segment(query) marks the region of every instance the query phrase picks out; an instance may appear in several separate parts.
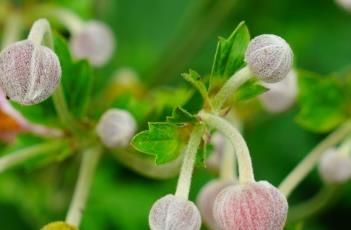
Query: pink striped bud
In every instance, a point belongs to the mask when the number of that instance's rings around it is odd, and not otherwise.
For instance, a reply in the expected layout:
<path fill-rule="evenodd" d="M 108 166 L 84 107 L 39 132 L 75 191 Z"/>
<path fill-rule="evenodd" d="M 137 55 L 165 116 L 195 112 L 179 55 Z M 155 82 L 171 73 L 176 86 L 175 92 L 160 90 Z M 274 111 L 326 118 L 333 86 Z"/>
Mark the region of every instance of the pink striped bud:
<path fill-rule="evenodd" d="M 219 228 L 215 221 L 213 213 L 213 205 L 215 200 L 217 196 L 220 192 L 223 189 L 231 185 L 233 185 L 233 182 L 220 180 L 213 180 L 205 185 L 200 191 L 196 202 L 201 214 L 203 222 L 211 229 L 215 230 Z"/>
<path fill-rule="evenodd" d="M 4 49 L 0 54 L 0 83 L 1 87 L 10 99 L 24 105 L 30 105 L 39 103 L 49 97 L 58 86 L 61 75 L 61 68 L 57 55 L 50 49 L 43 46 L 34 44 L 31 40 L 23 40 L 13 44 Z"/>
<path fill-rule="evenodd" d="M 221 191 L 215 200 L 213 212 L 217 223 L 222 230 L 282 230 L 286 220 L 288 208 L 288 204 L 284 195 L 277 189 L 269 183 L 265 181 L 251 183 L 231 186 Z"/>
<path fill-rule="evenodd" d="M 197 208 L 194 203 L 186 199 L 169 194 L 156 201 L 152 207 L 150 211 L 149 218 L 149 225 L 152 230 L 199 230 L 201 226 L 201 217 L 199 212 Z"/>

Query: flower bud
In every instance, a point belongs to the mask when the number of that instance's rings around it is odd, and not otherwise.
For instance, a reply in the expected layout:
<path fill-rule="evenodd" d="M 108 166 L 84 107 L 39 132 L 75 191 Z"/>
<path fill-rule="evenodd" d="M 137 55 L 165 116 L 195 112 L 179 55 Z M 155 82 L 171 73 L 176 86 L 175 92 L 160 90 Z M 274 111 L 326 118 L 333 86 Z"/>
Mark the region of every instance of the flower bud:
<path fill-rule="evenodd" d="M 270 90 L 259 96 L 260 101 L 261 101 L 264 108 L 269 112 L 273 113 L 277 113 L 285 111 L 291 107 L 294 103 L 297 95 L 297 82 L 296 75 L 294 71 L 290 71 L 286 78 L 285 78 L 279 82 L 273 84 L 269 83 L 262 84 Z"/>
<path fill-rule="evenodd" d="M 319 172 L 322 179 L 327 183 L 336 184 L 340 183 L 344 183 L 351 179 L 351 159 L 350 155 L 339 152 L 337 148 L 332 148 L 330 149 L 329 149 L 321 156 L 319 164 Z"/>
<path fill-rule="evenodd" d="M 178 229 L 187 230 L 199 230 L 201 226 L 201 219 L 200 214 L 194 203 L 186 199 L 169 194 L 156 201 L 153 205 L 150 211 L 149 216 L 149 225 L 152 230 L 180 230 Z"/>
<path fill-rule="evenodd" d="M 346 10 L 350 12 L 351 12 L 351 0 L 336 0 L 337 4 L 338 4 Z"/>
<path fill-rule="evenodd" d="M 213 146 L 213 153 L 207 158 L 206 162 L 206 166 L 210 169 L 214 171 L 219 171 L 220 165 L 224 150 L 226 142 L 226 140 L 222 133 L 216 132 L 211 136 L 211 140 L 210 142 Z"/>
<path fill-rule="evenodd" d="M 92 65 L 98 67 L 106 64 L 111 57 L 113 53 L 115 47 L 113 35 L 112 31 L 103 23 L 98 21 L 91 21 L 86 23 L 80 31 L 80 32 L 73 34 L 70 40 L 70 45 L 72 52 L 73 56 L 79 59 L 88 59 Z"/>
<path fill-rule="evenodd" d="M 62 221 L 56 221 L 58 222 L 53 222 L 48 224 L 41 229 L 42 230 L 77 230 L 79 229 L 66 223 Z"/>
<path fill-rule="evenodd" d="M 231 185 L 233 185 L 233 183 L 229 181 L 217 180 L 213 180 L 205 185 L 200 191 L 198 195 L 197 202 L 196 202 L 201 214 L 203 222 L 211 229 L 215 230 L 219 228 L 215 221 L 213 214 L 213 205 L 217 195 L 218 195 L 221 190 Z"/>
<path fill-rule="evenodd" d="M 287 75 L 291 68 L 293 59 L 293 53 L 288 43 L 283 39 L 278 36 L 269 34 L 265 34 L 256 37 L 251 41 L 246 51 L 245 59 L 251 71 L 260 79 L 265 82 L 274 83 L 282 80 Z"/>
<path fill-rule="evenodd" d="M 282 230 L 286 220 L 288 208 L 288 204 L 284 195 L 277 189 L 269 183 L 265 181 L 260 181 L 246 184 L 234 185 L 224 189 L 218 195 L 215 201 L 213 211 L 214 217 L 221 230 L 239 230 L 243 229 L 258 230 Z"/>
<path fill-rule="evenodd" d="M 56 88 L 59 83 L 61 75 L 61 69 L 58 57 L 51 49 L 43 46 L 34 44 L 31 40 L 23 40 L 13 44 L 4 49 L 0 54 L 0 85 L 8 98 L 24 105 L 30 105 L 39 103 L 48 98 Z"/>
<path fill-rule="evenodd" d="M 135 120 L 131 114 L 127 111 L 118 109 L 110 109 L 103 114 L 97 126 L 97 133 L 101 140 L 107 147 L 111 148 L 120 147 L 124 147 L 128 145 L 130 141 L 136 130 L 137 125 Z"/>

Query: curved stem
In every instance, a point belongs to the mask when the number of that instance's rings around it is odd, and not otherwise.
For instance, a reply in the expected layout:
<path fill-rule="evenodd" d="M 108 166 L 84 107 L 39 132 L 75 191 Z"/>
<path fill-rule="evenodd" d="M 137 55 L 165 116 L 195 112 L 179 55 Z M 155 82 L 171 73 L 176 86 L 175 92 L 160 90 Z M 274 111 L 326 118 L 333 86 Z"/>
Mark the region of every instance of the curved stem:
<path fill-rule="evenodd" d="M 55 140 L 57 141 L 53 142 L 49 142 L 32 146 L 27 148 L 18 150 L 12 153 L 10 153 L 0 158 L 0 173 L 10 168 L 20 164 L 31 158 L 50 152 L 59 150 L 65 142 Z"/>
<path fill-rule="evenodd" d="M 191 180 L 197 152 L 201 141 L 201 139 L 205 131 L 205 130 L 204 126 L 200 125 L 194 128 L 192 132 L 187 146 L 185 150 L 184 157 L 178 180 L 177 186 L 175 194 L 176 196 L 188 199 L 189 192 L 190 190 Z"/>
<path fill-rule="evenodd" d="M 83 158 L 81 164 L 77 182 L 75 188 L 74 193 L 65 222 L 74 226 L 79 227 L 81 220 L 82 216 L 88 196 L 89 191 L 91 186 L 92 179 L 99 159 L 101 154 L 102 150 L 100 146 L 96 146 L 88 149 L 83 152 Z"/>
<path fill-rule="evenodd" d="M 38 15 L 50 18 L 54 18 L 55 19 L 62 24 L 68 29 L 70 33 L 75 34 L 80 32 L 84 26 L 84 21 L 72 11 L 60 7 L 49 5 L 40 5 L 35 8 L 35 13 Z"/>
<path fill-rule="evenodd" d="M 235 153 L 234 149 L 229 140 L 226 139 L 222 157 L 220 160 L 220 178 L 226 181 L 237 181 L 236 168 L 236 160 Z"/>
<path fill-rule="evenodd" d="M 238 71 L 233 75 L 229 78 L 213 99 L 212 104 L 213 107 L 216 114 L 220 109 L 221 109 L 223 105 L 230 96 L 233 95 L 234 91 L 236 90 L 242 85 L 249 80 L 252 76 L 251 72 L 247 66 Z"/>
<path fill-rule="evenodd" d="M 54 48 L 53 43 L 53 41 L 51 29 L 49 22 L 45 19 L 39 19 L 35 21 L 31 28 L 30 32 L 28 36 L 28 40 L 30 40 L 34 43 L 38 45 L 40 45 L 44 44 L 47 46 L 52 49 Z"/>
<path fill-rule="evenodd" d="M 1 46 L 2 49 L 18 40 L 21 34 L 23 20 L 21 14 L 18 12 L 12 12 L 8 17 L 5 22 L 4 28 L 3 37 L 2 41 Z"/>
<path fill-rule="evenodd" d="M 251 158 L 248 147 L 244 139 L 240 133 L 229 122 L 222 118 L 218 116 L 203 112 L 199 112 L 199 117 L 207 124 L 211 127 L 216 129 L 220 132 L 224 134 L 230 141 L 235 151 L 238 160 L 239 172 L 239 184 L 254 182 L 254 175 L 251 160 Z"/>
<path fill-rule="evenodd" d="M 290 207 L 289 210 L 288 218 L 287 222 L 293 223 L 310 217 L 316 214 L 323 209 L 328 206 L 333 199 L 335 199 L 335 194 L 339 189 L 339 187 L 335 186 L 326 186 L 321 189 L 316 196 L 307 201 L 302 203 L 295 206 Z"/>
<path fill-rule="evenodd" d="M 348 121 L 332 133 L 315 147 L 289 174 L 283 181 L 280 185 L 279 188 L 283 194 L 287 197 L 290 195 L 293 190 L 305 177 L 314 167 L 318 161 L 320 156 L 329 148 L 335 145 L 341 141 L 351 133 L 351 121 Z"/>

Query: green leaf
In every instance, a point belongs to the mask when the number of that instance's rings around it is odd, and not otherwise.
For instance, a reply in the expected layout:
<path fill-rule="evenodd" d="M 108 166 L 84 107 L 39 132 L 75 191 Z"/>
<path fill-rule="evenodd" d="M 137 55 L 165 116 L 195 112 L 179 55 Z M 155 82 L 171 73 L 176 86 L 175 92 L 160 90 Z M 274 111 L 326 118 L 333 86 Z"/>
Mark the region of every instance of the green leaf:
<path fill-rule="evenodd" d="M 133 139 L 131 143 L 134 148 L 139 151 L 150 155 L 154 155 L 156 159 L 156 164 L 162 164 L 166 163 L 175 159 L 179 156 L 180 142 L 180 134 L 178 129 L 176 125 L 165 122 L 156 122 L 154 123 L 149 123 L 149 130 L 138 133 Z"/>
<path fill-rule="evenodd" d="M 234 96 L 236 101 L 238 101 L 247 100 L 255 97 L 267 91 L 268 91 L 268 89 L 262 85 L 261 85 L 257 79 L 253 78 L 248 81 L 237 90 Z"/>
<path fill-rule="evenodd" d="M 195 163 L 197 167 L 206 167 L 206 163 L 205 162 L 208 156 L 212 153 L 214 149 L 212 144 L 209 144 L 205 142 L 204 141 L 198 150 L 196 157 L 196 159 Z"/>
<path fill-rule="evenodd" d="M 244 57 L 246 49 L 250 41 L 250 35 L 247 27 L 243 21 L 237 27 L 227 39 L 223 38 L 219 38 L 219 40 L 216 51 L 212 68 L 211 75 L 214 76 L 219 76 L 225 79 L 234 74 L 238 70 L 243 67 L 245 63 L 244 61 Z"/>
<path fill-rule="evenodd" d="M 167 121 L 171 123 L 180 124 L 190 123 L 194 123 L 197 121 L 196 117 L 184 109 L 180 107 L 178 107 L 173 111 L 172 116 L 167 117 Z"/>
<path fill-rule="evenodd" d="M 343 122 L 347 117 L 347 96 L 344 94 L 343 87 L 334 77 L 322 77 L 309 72 L 300 72 L 298 81 L 299 91 L 298 101 L 301 108 L 299 113 L 296 118 L 296 122 L 305 128 L 315 132 L 328 132 Z"/>
<path fill-rule="evenodd" d="M 199 92 L 204 100 L 207 100 L 208 98 L 207 88 L 205 85 L 204 80 L 198 73 L 193 70 L 191 70 L 190 68 L 189 73 L 183 73 L 182 75 L 185 80 L 186 80 L 196 88 Z"/>
<path fill-rule="evenodd" d="M 81 117 L 85 115 L 87 111 L 91 95 L 93 79 L 92 70 L 89 64 L 86 60 L 83 60 L 76 62 L 73 61 L 67 44 L 63 38 L 59 36 L 54 36 L 55 51 L 59 58 L 61 64 L 62 70 L 62 76 L 61 83 L 63 86 L 64 91 L 68 106 L 71 112 L 77 117 Z"/>

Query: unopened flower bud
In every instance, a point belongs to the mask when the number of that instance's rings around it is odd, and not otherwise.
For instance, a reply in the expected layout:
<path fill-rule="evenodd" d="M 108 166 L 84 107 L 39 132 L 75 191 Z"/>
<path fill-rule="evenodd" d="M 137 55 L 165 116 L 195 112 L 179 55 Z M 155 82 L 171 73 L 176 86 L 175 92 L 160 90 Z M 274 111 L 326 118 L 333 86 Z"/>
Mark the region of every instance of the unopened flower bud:
<path fill-rule="evenodd" d="M 56 221 L 58 222 L 53 222 L 48 224 L 41 229 L 42 230 L 77 230 L 79 229 L 66 223 L 62 221 Z"/>
<path fill-rule="evenodd" d="M 119 109 L 110 109 L 103 114 L 97 126 L 97 133 L 101 140 L 107 147 L 111 148 L 120 147 L 124 147 L 128 145 L 130 141 L 136 130 L 137 125 L 135 120 L 131 114 L 127 111 Z"/>
<path fill-rule="evenodd" d="M 0 54 L 0 85 L 8 98 L 24 105 L 30 105 L 39 103 L 48 98 L 56 88 L 59 83 L 61 75 L 61 69 L 58 57 L 52 50 L 44 46 L 35 44 L 29 40 L 23 40 L 13 44 L 4 49 Z"/>
<path fill-rule="evenodd" d="M 284 195 L 277 189 L 269 183 L 265 181 L 260 181 L 246 184 L 234 185 L 226 188 L 219 193 L 214 204 L 213 214 L 217 223 L 222 230 L 239 230 L 243 229 L 258 230 L 282 230 L 286 220 L 288 208 L 288 204 Z"/>
<path fill-rule="evenodd" d="M 272 113 L 277 113 L 285 111 L 291 107 L 294 103 L 296 99 L 297 93 L 297 79 L 296 75 L 294 71 L 290 71 L 285 79 L 279 82 L 273 84 L 269 83 L 264 83 L 262 84 L 270 90 L 259 96 L 259 98 L 265 110 Z"/>
<path fill-rule="evenodd" d="M 321 156 L 319 164 L 319 172 L 323 180 L 327 183 L 335 184 L 344 183 L 351 179 L 351 159 L 350 155 L 339 152 L 339 150 L 335 148 L 330 148 L 332 149 L 329 149 Z"/>
<path fill-rule="evenodd" d="M 205 185 L 200 191 L 196 202 L 201 214 L 203 222 L 211 229 L 215 230 L 219 228 L 215 221 L 213 214 L 213 205 L 216 198 L 220 191 L 225 188 L 231 185 L 233 185 L 233 182 L 220 180 L 213 180 Z"/>
<path fill-rule="evenodd" d="M 194 203 L 186 199 L 169 194 L 156 201 L 153 205 L 150 211 L 149 216 L 149 225 L 152 230 L 199 230 L 201 226 L 201 217 L 199 212 L 197 208 Z"/>
<path fill-rule="evenodd" d="M 337 3 L 346 10 L 350 12 L 351 12 L 351 0 L 336 0 Z"/>
<path fill-rule="evenodd" d="M 98 21 L 88 21 L 78 33 L 72 34 L 70 41 L 70 46 L 73 54 L 76 58 L 81 59 L 87 58 L 91 63 L 91 64 L 98 67 L 106 64 L 111 57 L 113 53 L 115 47 L 113 35 L 112 31 L 103 23 Z"/>
<path fill-rule="evenodd" d="M 286 77 L 291 68 L 293 59 L 293 53 L 289 45 L 285 40 L 278 36 L 269 34 L 265 34 L 256 37 L 251 41 L 248 47 L 245 55 L 245 59 L 251 71 L 260 79 L 265 82 L 274 83 L 279 81 Z"/>

